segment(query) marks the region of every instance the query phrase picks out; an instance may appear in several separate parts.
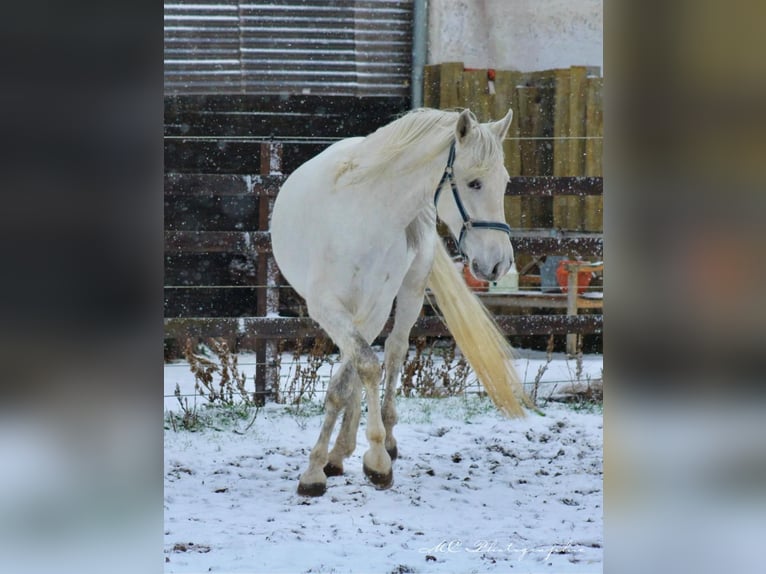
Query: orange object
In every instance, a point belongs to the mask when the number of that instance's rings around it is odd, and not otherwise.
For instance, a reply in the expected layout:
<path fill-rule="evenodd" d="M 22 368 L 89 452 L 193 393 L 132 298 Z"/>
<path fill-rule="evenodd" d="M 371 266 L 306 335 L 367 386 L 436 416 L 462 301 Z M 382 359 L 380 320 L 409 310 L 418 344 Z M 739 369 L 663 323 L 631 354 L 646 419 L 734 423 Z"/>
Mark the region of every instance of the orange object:
<path fill-rule="evenodd" d="M 463 268 L 463 273 L 466 284 L 474 291 L 487 292 L 489 288 L 489 282 L 487 281 L 476 279 L 471 273 L 469 268 L 467 264 Z"/>
<path fill-rule="evenodd" d="M 568 290 L 568 279 L 569 273 L 566 267 L 567 264 L 575 264 L 579 262 L 570 260 L 562 260 L 557 267 L 556 274 L 557 282 L 565 294 Z M 592 278 L 592 271 L 581 271 L 577 273 L 578 294 L 584 293 L 591 282 Z"/>

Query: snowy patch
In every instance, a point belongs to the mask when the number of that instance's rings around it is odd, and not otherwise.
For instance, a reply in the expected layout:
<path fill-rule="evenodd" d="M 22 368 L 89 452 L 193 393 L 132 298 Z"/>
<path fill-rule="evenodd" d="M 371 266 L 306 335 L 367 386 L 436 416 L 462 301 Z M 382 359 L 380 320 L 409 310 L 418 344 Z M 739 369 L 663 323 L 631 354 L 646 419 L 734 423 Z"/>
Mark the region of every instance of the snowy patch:
<path fill-rule="evenodd" d="M 361 458 L 367 447 L 363 419 L 356 453 L 345 463 L 345 475 L 330 478 L 325 496 L 307 499 L 296 494 L 298 480 L 323 421 L 319 402 L 296 407 L 270 404 L 248 417 L 194 432 L 166 429 L 164 442 L 165 518 L 165 571 L 170 573 L 215 572 L 398 572 L 602 572 L 602 416 L 599 409 L 578 409 L 551 401 L 543 409 L 544 417 L 533 413 L 520 420 L 504 419 L 486 398 L 471 395 L 439 399 L 408 398 L 398 400 L 399 422 L 395 430 L 400 455 L 394 464 L 394 486 L 379 492 L 363 476 Z M 166 388 L 184 378 L 182 364 L 166 365 Z M 545 375 L 562 379 L 572 370 L 554 360 Z M 537 363 L 532 362 L 525 371 L 537 373 Z M 544 354 L 529 361 L 546 362 Z M 590 365 L 594 377 L 601 367 Z"/>

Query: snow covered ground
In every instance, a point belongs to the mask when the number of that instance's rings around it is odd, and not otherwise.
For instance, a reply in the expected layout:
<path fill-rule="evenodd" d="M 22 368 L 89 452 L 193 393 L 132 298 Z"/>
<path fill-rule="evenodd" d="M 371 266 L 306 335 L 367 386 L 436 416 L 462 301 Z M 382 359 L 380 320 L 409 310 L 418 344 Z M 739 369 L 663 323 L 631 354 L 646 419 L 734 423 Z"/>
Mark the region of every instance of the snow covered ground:
<path fill-rule="evenodd" d="M 363 476 L 361 458 L 367 446 L 363 420 L 356 453 L 347 461 L 345 476 L 329 478 L 327 494 L 320 498 L 306 498 L 296 495 L 297 481 L 318 434 L 322 418 L 319 402 L 293 407 L 271 404 L 248 417 L 211 424 L 196 432 L 166 428 L 164 441 L 165 519 L 165 571 L 169 573 L 224 572 L 254 573 L 429 572 L 602 572 L 602 415 L 597 408 L 582 409 L 550 401 L 543 409 L 544 416 L 532 413 L 522 420 L 503 419 L 486 398 L 470 395 L 438 399 L 407 398 L 398 400 L 400 420 L 396 430 L 400 456 L 394 464 L 394 487 L 385 491 L 376 490 Z M 575 363 L 556 355 L 541 379 L 541 397 L 574 377 Z M 172 392 L 177 382 L 185 393 L 194 380 L 182 361 L 165 366 L 166 409 L 178 408 Z M 546 361 L 544 353 L 523 352 L 516 366 L 529 382 Z M 601 378 L 602 356 L 585 356 L 581 378 Z M 247 358 L 240 358 L 241 370 L 249 369 Z"/>

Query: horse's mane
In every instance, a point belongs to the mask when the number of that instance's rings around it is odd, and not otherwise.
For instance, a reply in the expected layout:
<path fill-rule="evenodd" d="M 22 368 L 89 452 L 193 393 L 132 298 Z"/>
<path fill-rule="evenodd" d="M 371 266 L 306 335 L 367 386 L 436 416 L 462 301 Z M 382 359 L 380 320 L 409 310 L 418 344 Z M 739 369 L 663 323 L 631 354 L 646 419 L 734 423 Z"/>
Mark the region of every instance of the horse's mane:
<path fill-rule="evenodd" d="M 354 150 L 350 159 L 341 166 L 338 177 L 347 171 L 354 170 L 353 180 L 380 175 L 402 155 L 409 153 L 411 157 L 417 157 L 419 161 L 411 165 L 411 169 L 428 163 L 448 148 L 454 137 L 459 112 L 424 108 L 410 111 L 366 137 Z M 477 130 L 477 139 L 469 148 L 473 156 L 472 161 L 478 171 L 487 169 L 502 157 L 502 149 L 497 139 L 484 125 Z M 436 146 L 427 145 L 428 153 L 423 153 L 423 142 L 428 139 L 435 140 Z"/>

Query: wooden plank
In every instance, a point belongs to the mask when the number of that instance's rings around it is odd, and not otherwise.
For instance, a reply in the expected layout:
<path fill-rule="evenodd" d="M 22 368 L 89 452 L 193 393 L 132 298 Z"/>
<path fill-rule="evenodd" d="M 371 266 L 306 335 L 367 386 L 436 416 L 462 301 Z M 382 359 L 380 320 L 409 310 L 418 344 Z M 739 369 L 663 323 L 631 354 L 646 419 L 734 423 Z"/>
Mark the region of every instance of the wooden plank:
<path fill-rule="evenodd" d="M 170 197 L 205 196 L 217 196 L 221 197 L 232 196 L 256 196 L 264 193 L 274 198 L 287 177 L 283 175 L 269 175 L 265 176 L 244 174 L 189 173 L 167 172 L 164 177 L 164 194 L 166 198 Z"/>
<path fill-rule="evenodd" d="M 511 177 L 505 191 L 506 195 L 541 195 L 545 196 L 566 195 L 588 196 L 593 195 L 601 195 L 603 191 L 603 179 L 599 177 L 592 177 L 580 176 L 574 177 L 524 176 Z"/>
<path fill-rule="evenodd" d="M 523 73 L 523 81 L 528 84 L 544 88 L 551 88 L 555 87 L 555 76 L 557 69 L 553 68 Z"/>
<path fill-rule="evenodd" d="M 269 232 L 227 232 L 165 231 L 165 254 L 180 253 L 188 254 L 199 253 L 231 253 L 235 254 L 266 253 L 271 251 Z M 596 233 L 565 234 L 548 229 L 539 230 L 525 229 L 514 231 L 511 240 L 514 250 L 518 253 L 525 253 L 534 255 L 557 254 L 569 254 L 586 257 L 603 255 L 603 235 Z"/>
<path fill-rule="evenodd" d="M 246 175 L 259 173 L 261 163 L 260 152 L 263 139 L 241 140 L 213 137 L 200 139 L 176 139 L 166 138 L 164 142 L 164 160 L 166 172 L 190 174 L 211 174 Z M 319 143 L 309 140 L 283 144 L 283 173 L 289 173 L 328 147 L 333 142 Z"/>
<path fill-rule="evenodd" d="M 258 198 L 250 193 L 240 195 L 227 195 L 165 196 L 164 207 L 164 230 L 193 231 L 231 231 L 257 228 Z"/>
<path fill-rule="evenodd" d="M 226 231 L 164 231 L 164 250 L 166 254 L 171 253 L 229 253 L 248 254 L 253 252 L 266 253 L 271 251 L 271 245 L 269 233 L 260 231 L 248 232 Z"/>
<path fill-rule="evenodd" d="M 568 161 L 568 175 L 576 176 L 585 174 L 585 143 L 584 138 L 586 134 L 585 125 L 586 115 L 585 111 L 586 105 L 586 85 L 587 71 L 585 66 L 572 66 L 570 70 L 569 108 Z M 567 206 L 566 229 L 581 230 L 583 226 L 584 208 L 584 203 L 580 198 L 574 197 L 566 198 Z"/>
<path fill-rule="evenodd" d="M 439 96 L 440 98 L 440 73 L 441 67 L 438 65 L 426 65 L 424 67 L 423 106 L 429 108 L 434 108 L 438 109 L 440 106 Z"/>
<path fill-rule="evenodd" d="M 164 292 L 164 317 L 233 317 L 252 316 L 258 314 L 256 306 L 258 294 L 264 289 L 254 286 L 247 286 L 243 287 L 165 287 Z"/>
<path fill-rule="evenodd" d="M 493 106 L 493 119 L 497 120 L 505 116 L 509 108 L 513 110 L 514 114 L 506 138 L 503 143 L 506 167 L 510 176 L 521 175 L 521 170 L 519 150 L 519 120 L 520 114 L 516 87 L 521 76 L 518 72 L 498 70 L 495 73 L 495 92 Z"/>
<path fill-rule="evenodd" d="M 181 196 L 188 195 L 235 195 L 249 193 L 247 176 L 230 174 L 187 174 L 175 173 L 164 173 L 164 196 L 177 195 Z"/>
<path fill-rule="evenodd" d="M 528 109 L 530 101 L 529 94 L 526 90 L 526 76 L 520 73 L 512 75 L 513 89 L 514 120 L 510 128 L 515 129 L 516 144 L 515 148 L 516 162 L 513 173 L 517 175 L 536 175 L 533 162 L 529 156 L 533 156 L 535 147 L 531 141 L 524 139 L 529 133 L 535 131 L 535 126 L 530 122 L 535 118 L 530 118 Z M 530 199 L 521 196 L 515 207 L 518 208 L 517 229 L 522 229 L 534 226 L 535 222 L 533 218 Z M 515 249 L 516 264 L 523 267 L 531 261 L 531 255 L 519 251 L 517 242 Z"/>
<path fill-rule="evenodd" d="M 475 80 L 476 70 L 468 70 L 464 69 L 462 72 L 459 95 L 460 95 L 459 107 L 465 109 L 471 109 L 476 116 L 476 111 L 472 109 L 476 104 L 476 91 L 478 91 L 478 87 Z"/>
<path fill-rule="evenodd" d="M 239 332 L 239 320 L 231 317 L 224 318 L 164 318 L 164 334 L 165 338 L 176 339 L 184 341 L 188 338 L 200 338 L 217 337 L 236 338 Z"/>
<path fill-rule="evenodd" d="M 586 134 L 585 122 L 586 118 L 586 110 L 587 72 L 585 66 L 573 66 L 570 70 L 569 113 L 568 169 L 570 176 L 584 175 L 585 167 L 585 144 L 583 139 Z"/>
<path fill-rule="evenodd" d="M 588 138 L 585 145 L 585 175 L 592 176 L 602 176 L 603 134 L 603 78 L 597 77 L 588 77 L 586 83 L 586 129 L 585 134 Z"/>
<path fill-rule="evenodd" d="M 554 255 L 564 255 L 570 257 L 603 257 L 603 237 L 599 234 L 592 234 L 592 237 L 565 238 L 541 237 L 530 236 L 522 237 L 512 236 L 511 241 L 515 254 L 524 254 L 533 256 Z"/>
<path fill-rule="evenodd" d="M 542 158 L 539 152 L 539 141 L 543 137 L 542 98 L 539 89 L 535 86 L 523 86 L 518 88 L 520 116 L 519 120 L 520 136 L 521 175 L 526 176 L 542 175 Z M 540 227 L 539 202 L 529 197 L 523 197 L 521 201 L 521 228 Z"/>
<path fill-rule="evenodd" d="M 513 229 L 522 229 L 522 201 L 521 197 L 507 196 L 504 199 L 504 213 L 507 224 Z"/>
<path fill-rule="evenodd" d="M 544 293 L 539 291 L 520 291 L 513 293 L 476 293 L 482 301 L 488 308 L 544 308 L 567 309 L 568 305 L 567 294 Z M 577 309 L 599 309 L 603 307 L 603 299 L 577 297 Z"/>
<path fill-rule="evenodd" d="M 602 96 L 603 84 L 603 78 L 591 77 L 587 79 L 586 124 L 586 154 L 585 175 L 602 177 L 603 133 L 603 100 Z M 586 197 L 584 201 L 584 218 L 583 227 L 585 231 L 598 232 L 603 231 L 603 197 Z"/>
<path fill-rule="evenodd" d="M 165 138 L 164 143 L 164 163 L 166 172 L 191 173 L 208 173 L 249 174 L 258 173 L 260 168 L 260 141 L 242 141 L 221 139 L 217 140 L 171 139 Z"/>
<path fill-rule="evenodd" d="M 463 62 L 450 62 L 441 64 L 440 75 L 439 98 L 439 109 L 457 109 L 463 105 L 463 98 L 462 94 L 463 90 L 462 82 L 463 72 Z"/>
<path fill-rule="evenodd" d="M 244 286 L 254 284 L 255 268 L 251 258 L 243 254 L 224 253 L 165 253 L 164 258 L 164 285 L 176 287 L 207 287 L 230 286 Z"/>
<path fill-rule="evenodd" d="M 567 137 L 569 129 L 569 107 L 570 73 L 568 69 L 560 69 L 555 72 L 554 120 L 553 161 L 553 176 L 570 176 L 568 155 L 569 149 Z M 553 212 L 553 226 L 557 228 L 567 228 L 568 199 L 564 197 L 553 198 L 552 208 Z"/>
<path fill-rule="evenodd" d="M 462 92 L 463 102 L 463 107 L 471 109 L 471 110 L 480 122 L 486 122 L 492 119 L 490 97 L 488 83 L 487 69 L 480 69 L 478 70 L 465 70 L 463 73 L 462 85 L 464 88 Z"/>
<path fill-rule="evenodd" d="M 517 89 L 519 100 L 519 127 L 521 140 L 520 145 L 521 166 L 520 175 L 527 176 L 534 176 L 539 175 L 535 161 L 535 144 L 523 138 L 534 137 L 539 128 L 536 123 L 537 117 L 535 106 L 535 98 L 537 94 L 537 88 L 528 86 L 519 86 Z"/>
<path fill-rule="evenodd" d="M 583 225 L 583 230 L 591 232 L 603 232 L 603 197 L 599 196 L 589 196 L 584 199 L 585 203 L 584 210 L 585 213 Z"/>
<path fill-rule="evenodd" d="M 244 317 L 240 318 L 165 318 L 164 323 L 165 336 L 171 338 L 229 336 L 236 334 L 241 337 L 255 337 L 265 339 L 290 339 L 326 336 L 318 324 L 308 317 Z M 601 333 L 603 329 L 603 314 L 583 314 L 578 316 L 556 315 L 502 315 L 494 317 L 498 326 L 506 336 L 518 335 L 565 334 L 569 332 L 592 333 Z M 450 336 L 449 330 L 437 316 L 426 316 L 418 319 L 410 333 L 410 337 L 429 336 Z M 394 319 L 389 319 L 382 331 L 381 336 L 387 336 L 391 331 Z"/>
<path fill-rule="evenodd" d="M 500 119 L 507 113 L 509 108 L 513 110 L 513 118 L 506 137 L 503 142 L 505 165 L 510 176 L 520 175 L 519 132 L 519 123 L 518 96 L 516 92 L 516 86 L 519 76 L 516 72 L 497 70 L 495 74 L 495 92 L 493 100 L 493 119 Z M 506 197 L 504 203 L 506 222 L 513 228 L 522 228 L 522 202 L 520 197 Z"/>
<path fill-rule="evenodd" d="M 569 173 L 569 149 L 568 142 L 565 138 L 569 135 L 569 117 L 570 105 L 569 101 L 570 87 L 570 69 L 557 69 L 555 73 L 554 113 L 553 148 L 554 157 L 553 164 L 553 176 L 566 176 L 577 175 Z"/>

